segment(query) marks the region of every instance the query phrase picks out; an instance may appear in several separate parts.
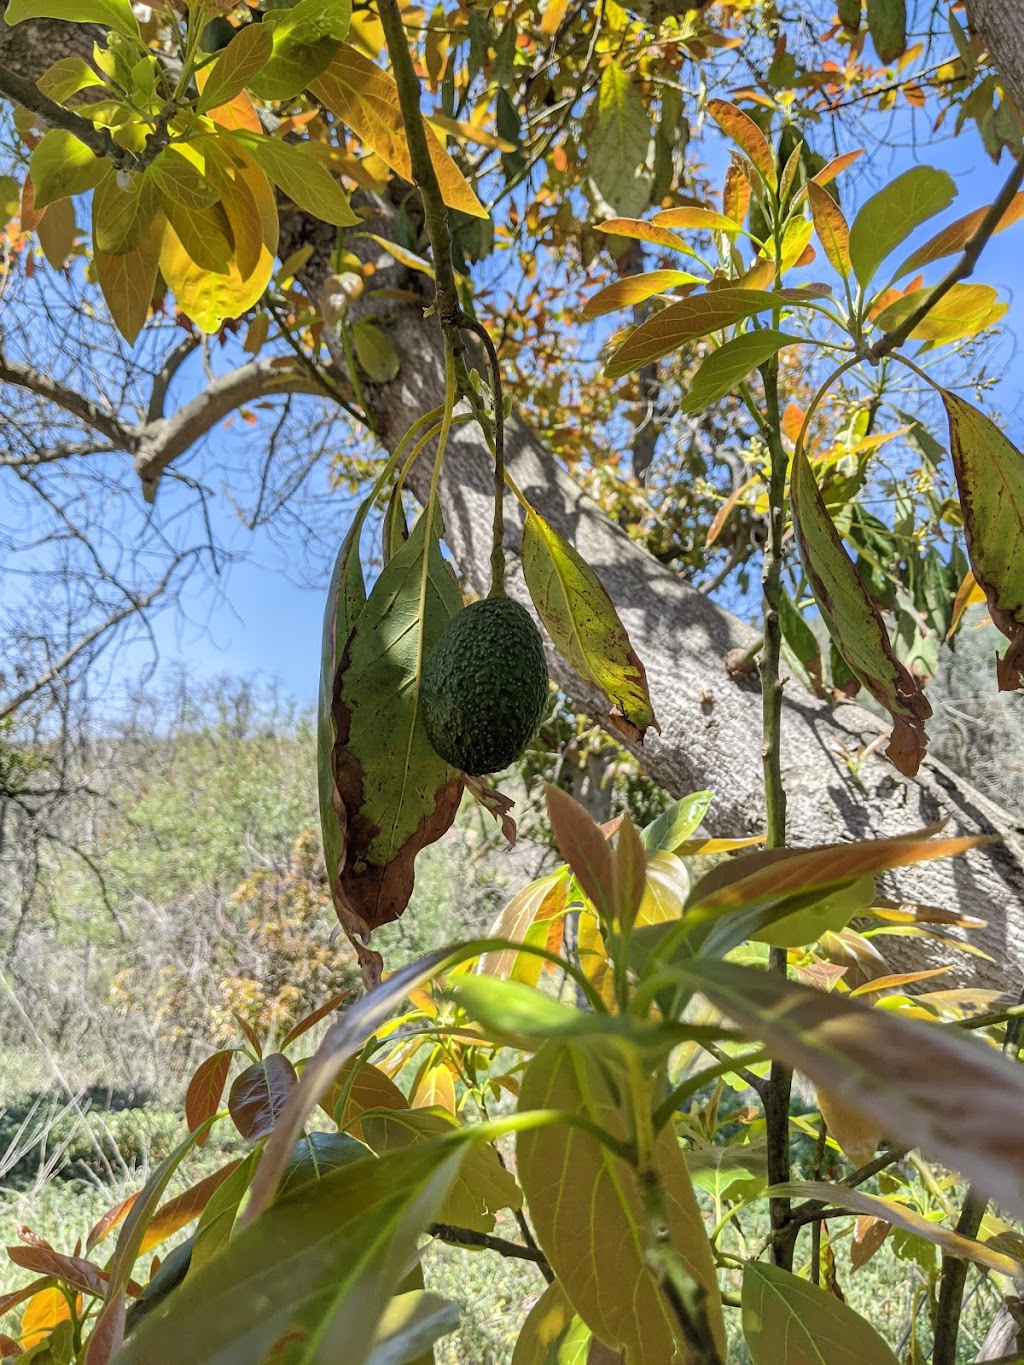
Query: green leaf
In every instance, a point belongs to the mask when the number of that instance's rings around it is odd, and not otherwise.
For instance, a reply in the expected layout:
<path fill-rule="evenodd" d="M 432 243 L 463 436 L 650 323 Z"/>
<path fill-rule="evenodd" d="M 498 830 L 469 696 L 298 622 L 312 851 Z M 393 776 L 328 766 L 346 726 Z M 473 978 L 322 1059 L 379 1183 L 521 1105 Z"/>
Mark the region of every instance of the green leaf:
<path fill-rule="evenodd" d="M 907 27 L 906 0 L 866 0 L 867 26 L 878 57 L 883 63 L 893 63 L 906 51 Z"/>
<path fill-rule="evenodd" d="M 915 167 L 898 176 L 867 201 L 857 215 L 850 230 L 849 250 L 851 263 L 858 282 L 865 287 L 870 282 L 883 260 L 921 224 L 950 205 L 958 192 L 953 180 L 946 172 L 927 167 Z"/>
<path fill-rule="evenodd" d="M 387 335 L 378 327 L 368 321 L 358 321 L 352 327 L 352 337 L 355 354 L 361 367 L 372 382 L 380 384 L 389 383 L 397 377 L 400 367 L 400 359 Z"/>
<path fill-rule="evenodd" d="M 997 291 L 992 286 L 981 284 L 955 284 L 909 333 L 909 339 L 942 344 L 972 336 L 995 324 L 1008 311 L 1008 304 L 1000 302 Z M 884 332 L 894 330 L 935 292 L 932 288 L 924 288 L 905 295 L 888 306 L 874 319 L 875 325 Z"/>
<path fill-rule="evenodd" d="M 112 255 L 121 255 L 136 249 L 157 212 L 159 196 L 154 182 L 148 174 L 129 174 L 127 184 L 121 188 L 119 173 L 110 168 L 95 188 L 92 203 L 92 224 L 93 246 L 96 251 Z"/>
<path fill-rule="evenodd" d="M 432 1221 L 469 1148 L 469 1140 L 423 1144 L 381 1159 L 371 1157 L 343 1166 L 276 1203 L 241 1232 L 146 1319 L 118 1356 L 117 1365 L 179 1365 L 181 1361 L 216 1360 L 224 1365 L 246 1365 L 266 1358 L 285 1334 L 296 1332 L 295 1352 L 288 1357 L 297 1363 L 332 1359 L 361 1362 L 370 1356 L 381 1320 L 416 1251 L 418 1239 Z"/>
<path fill-rule="evenodd" d="M 522 1205 L 522 1193 L 515 1179 L 502 1165 L 496 1149 L 489 1143 L 477 1142 L 468 1151 L 437 1212 L 437 1221 L 488 1233 L 494 1230 L 496 1213 L 503 1209 L 519 1209 Z M 381 1156 L 460 1131 L 459 1122 L 445 1110 L 435 1107 L 400 1110 L 384 1109 L 366 1111 L 359 1117 L 364 1137 L 369 1146 Z"/>
<path fill-rule="evenodd" d="M 1019 688 L 1024 680 L 1024 456 L 987 415 L 960 397 L 944 389 L 942 395 L 949 423 L 951 450 L 963 515 L 966 543 L 975 579 L 985 592 L 993 622 L 1011 643 L 996 666 L 999 689 L 1009 691 Z"/>
<path fill-rule="evenodd" d="M 614 211 L 632 216 L 643 210 L 649 199 L 652 178 L 645 166 L 652 133 L 645 105 L 629 74 L 612 59 L 605 68 L 598 89 L 594 122 L 587 140 L 587 170 L 602 197 Z"/>
<path fill-rule="evenodd" d="M 734 390 L 748 374 L 776 354 L 785 346 L 801 343 L 804 339 L 769 328 L 761 328 L 744 333 L 725 343 L 706 358 L 695 373 L 688 393 L 681 406 L 683 414 L 697 413 L 709 407 Z"/>
<path fill-rule="evenodd" d="M 58 60 L 44 72 L 37 82 L 39 89 L 57 103 L 64 103 L 72 96 L 85 89 L 103 85 L 103 81 L 91 65 L 81 57 L 67 57 Z"/>
<path fill-rule="evenodd" d="M 300 208 L 325 222 L 338 226 L 352 226 L 361 221 L 350 207 L 348 198 L 311 146 L 301 143 L 292 144 L 276 138 L 258 135 L 244 130 L 235 130 L 231 136 L 242 147 L 249 158 Z"/>
<path fill-rule="evenodd" d="M 185 209 L 203 210 L 209 208 L 217 202 L 220 196 L 217 186 L 206 178 L 203 171 L 197 163 L 196 152 L 185 144 L 174 147 L 166 147 L 157 156 L 151 164 L 149 172 L 163 200 Z"/>
<path fill-rule="evenodd" d="M 557 650 L 585 681 L 595 684 L 613 705 L 608 720 L 630 739 L 640 742 L 648 727 L 656 725 L 643 664 L 636 655 L 611 600 L 594 571 L 572 545 L 532 508 L 526 516 L 523 534 L 523 573 L 535 607 Z"/>
<path fill-rule="evenodd" d="M 784 643 L 803 672 L 805 684 L 818 696 L 823 696 L 823 668 L 819 642 L 813 630 L 788 594 L 784 589 L 780 602 L 780 621 Z"/>
<path fill-rule="evenodd" d="M 157 214 L 144 228 L 135 246 L 126 252 L 115 254 L 102 252 L 94 246 L 93 265 L 99 285 L 112 318 L 118 330 L 130 344 L 134 344 L 147 319 L 156 291 L 160 250 L 166 224 L 162 214 Z"/>
<path fill-rule="evenodd" d="M 545 1290 L 527 1316 L 519 1332 L 510 1365 L 587 1365 L 592 1339 L 592 1332 L 575 1312 L 559 1282 L 555 1279 Z"/>
<path fill-rule="evenodd" d="M 204 208 L 188 207 L 178 199 L 161 195 L 161 204 L 169 223 L 187 256 L 199 270 L 215 275 L 226 275 L 228 265 L 235 253 L 233 230 L 222 203 L 213 203 Z"/>
<path fill-rule="evenodd" d="M 672 973 L 708 999 L 786 1064 L 798 1068 L 835 1100 L 876 1119 L 883 1133 L 960 1173 L 1017 1218 L 1024 1214 L 1024 1080 L 1020 1068 L 988 1045 L 950 1029 L 871 1007 L 847 996 L 819 991 L 774 974 L 728 962 L 703 960 L 677 963 Z"/>
<path fill-rule="evenodd" d="M 460 1316 L 459 1307 L 436 1294 L 421 1289 L 399 1294 L 390 1300 L 381 1317 L 376 1343 L 366 1365 L 401 1365 L 435 1361 L 432 1346 L 434 1341 L 457 1328 Z"/>
<path fill-rule="evenodd" d="M 647 299 L 680 285 L 701 283 L 700 278 L 684 271 L 668 270 L 656 270 L 623 278 L 602 289 L 586 303 L 581 316 L 586 321 L 625 307 L 633 307 Z"/>
<path fill-rule="evenodd" d="M 672 853 L 694 833 L 703 820 L 713 800 L 711 791 L 700 791 L 680 799 L 669 806 L 650 824 L 640 833 L 644 847 L 651 852 L 667 852 Z"/>
<path fill-rule="evenodd" d="M 779 296 L 765 291 L 724 287 L 717 290 L 690 296 L 648 318 L 631 332 L 615 352 L 604 369 L 608 377 L 617 378 L 641 368 L 692 341 L 727 327 L 753 315 L 779 306 Z"/>
<path fill-rule="evenodd" d="M 248 88 L 260 99 L 273 101 L 290 99 L 299 94 L 331 64 L 348 32 L 351 16 L 351 0 L 300 0 L 296 5 L 273 11 L 272 53 L 258 73 L 254 73 L 247 82 Z"/>
<path fill-rule="evenodd" d="M 53 128 L 46 132 L 35 147 L 30 160 L 29 169 L 34 191 L 34 207 L 38 210 L 63 198 L 84 193 L 94 188 L 109 170 L 108 162 L 96 156 L 74 135 L 62 129 Z"/>
<path fill-rule="evenodd" d="M 36 233 L 48 263 L 56 270 L 62 269 L 72 250 L 77 234 L 77 228 L 73 202 L 69 199 L 60 199 L 50 205 L 36 223 Z"/>
<path fill-rule="evenodd" d="M 648 1259 L 650 1237 L 642 1190 L 635 1170 L 589 1132 L 558 1124 L 521 1132 L 517 1139 L 517 1167 L 540 1244 L 574 1309 L 599 1339 L 638 1362 L 671 1361 L 679 1345 L 677 1324 Z M 631 1091 L 616 1042 L 592 1040 L 547 1042 L 526 1069 L 519 1099 L 519 1110 L 556 1108 L 584 1117 L 616 1138 L 628 1142 L 633 1132 L 622 1098 Z M 707 1291 L 706 1310 L 719 1351 L 725 1355 L 725 1335 L 716 1273 L 702 1219 L 672 1125 L 662 1128 L 652 1158 L 666 1197 L 670 1243 L 688 1272 Z"/>
<path fill-rule="evenodd" d="M 828 512 L 810 464 L 799 449 L 792 460 L 790 496 L 801 560 L 833 642 L 852 671 L 893 718 L 893 731 L 886 752 L 897 768 L 909 777 L 916 773 L 926 748 L 924 725 L 932 710 L 920 686 L 895 655 L 879 611 L 868 594 Z"/>
<path fill-rule="evenodd" d="M 825 932 L 836 933 L 845 928 L 854 916 L 865 913 L 873 903 L 875 888 L 874 878 L 869 875 L 824 896 L 813 896 L 808 904 L 779 919 L 751 935 L 754 940 L 778 947 L 798 947 L 817 942 Z"/>
<path fill-rule="evenodd" d="M 908 257 L 900 266 L 893 278 L 897 280 L 909 274 L 913 274 L 935 261 L 962 251 L 977 231 L 989 211 L 988 206 L 976 210 L 946 227 Z M 1016 222 L 1024 215 L 1024 190 L 1015 195 L 993 231 L 994 235 Z"/>
<path fill-rule="evenodd" d="M 744 1337 L 754 1365 L 899 1365 L 896 1357 L 876 1330 L 850 1307 L 824 1289 L 765 1262 L 749 1262 L 744 1266 L 742 1292 L 742 1318 Z"/>
<path fill-rule="evenodd" d="M 0 175 L 0 224 L 6 224 L 13 216 L 19 212 L 21 201 L 21 186 L 15 178 L 9 175 Z"/>
<path fill-rule="evenodd" d="M 105 29 L 111 29 L 137 41 L 142 49 L 140 28 L 128 0 L 10 0 L 5 11 L 5 20 L 8 25 L 14 25 L 31 19 L 48 18 L 77 23 L 96 24 Z"/>
<path fill-rule="evenodd" d="M 260 1149 L 253 1149 L 230 1174 L 212 1195 L 201 1215 L 193 1238 L 189 1274 L 197 1273 L 203 1264 L 217 1254 L 229 1241 L 238 1211 L 252 1182 L 260 1156 Z"/>
<path fill-rule="evenodd" d="M 347 815 L 346 856 L 338 881 L 350 931 L 366 936 L 371 928 L 399 917 L 412 892 L 414 855 L 439 837 L 455 819 L 463 781 L 434 751 L 426 735 L 420 704 L 423 664 L 461 603 L 460 588 L 440 552 L 437 524 L 428 533 L 425 513 L 420 516 L 409 537 L 384 568 L 349 637 L 341 665 L 333 712 L 338 740 L 334 753 L 338 798 Z"/>
<path fill-rule="evenodd" d="M 276 21 L 266 21 L 259 23 L 248 23 L 238 31 L 210 69 L 196 108 L 200 114 L 227 103 L 247 87 L 254 76 L 266 67 L 271 55 Z"/>

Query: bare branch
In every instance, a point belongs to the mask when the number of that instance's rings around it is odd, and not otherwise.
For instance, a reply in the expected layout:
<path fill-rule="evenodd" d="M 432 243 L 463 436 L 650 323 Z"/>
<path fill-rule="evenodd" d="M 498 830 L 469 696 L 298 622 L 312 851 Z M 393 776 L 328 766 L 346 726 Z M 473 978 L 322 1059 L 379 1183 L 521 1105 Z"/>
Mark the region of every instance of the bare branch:
<path fill-rule="evenodd" d="M 32 392 L 58 406 L 109 439 L 116 448 L 132 452 L 136 449 L 137 435 L 112 413 L 106 411 L 90 399 L 66 387 L 50 376 L 21 363 L 7 358 L 0 352 L 0 379 Z"/>
<path fill-rule="evenodd" d="M 167 394 L 170 385 L 181 366 L 200 344 L 200 337 L 189 334 L 179 344 L 170 351 L 154 381 L 147 414 L 147 423 L 153 423 L 165 417 L 165 406 Z"/>
<path fill-rule="evenodd" d="M 40 117 L 51 127 L 64 129 L 72 133 L 98 156 L 108 160 L 118 169 L 139 171 L 144 168 L 147 161 L 118 144 L 107 129 L 97 125 L 57 103 L 44 94 L 33 81 L 17 74 L 6 67 L 0 65 L 0 92 Z"/>

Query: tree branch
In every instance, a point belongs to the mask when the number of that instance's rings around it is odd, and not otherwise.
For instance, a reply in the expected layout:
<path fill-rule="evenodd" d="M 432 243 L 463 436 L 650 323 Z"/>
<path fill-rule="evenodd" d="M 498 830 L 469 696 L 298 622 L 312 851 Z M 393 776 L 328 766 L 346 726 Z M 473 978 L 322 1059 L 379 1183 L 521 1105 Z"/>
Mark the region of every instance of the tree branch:
<path fill-rule="evenodd" d="M 71 132 L 97 156 L 108 160 L 115 168 L 132 171 L 141 171 L 152 157 L 140 156 L 119 145 L 106 128 L 100 127 L 49 98 L 31 81 L 0 65 L 0 95 L 4 95 L 36 114 L 50 126 Z"/>
<path fill-rule="evenodd" d="M 118 448 L 130 452 L 134 451 L 138 435 L 116 417 L 85 396 L 67 388 L 50 376 L 21 363 L 7 359 L 0 351 L 0 382 L 11 383 L 55 404 L 107 438 Z"/>
<path fill-rule="evenodd" d="M 464 1228 L 446 1224 L 433 1224 L 430 1229 L 431 1234 L 448 1244 L 493 1250 L 506 1257 L 527 1260 L 550 1272 L 550 1266 L 543 1252 L 538 1248 L 533 1248 L 491 1235 Z"/>

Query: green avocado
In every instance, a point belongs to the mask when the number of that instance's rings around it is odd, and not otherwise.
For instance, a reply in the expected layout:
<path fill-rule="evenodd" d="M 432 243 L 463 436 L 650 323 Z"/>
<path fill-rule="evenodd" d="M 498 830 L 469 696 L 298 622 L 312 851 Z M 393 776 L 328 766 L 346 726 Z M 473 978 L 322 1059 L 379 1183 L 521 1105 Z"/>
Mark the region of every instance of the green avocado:
<path fill-rule="evenodd" d="M 548 673 L 540 634 L 528 611 L 508 598 L 491 598 L 472 604 L 453 617 L 430 654 L 424 670 L 422 692 L 424 721 L 428 738 L 435 751 L 450 764 L 472 776 L 500 771 L 518 758 L 534 736 L 547 709 Z"/>

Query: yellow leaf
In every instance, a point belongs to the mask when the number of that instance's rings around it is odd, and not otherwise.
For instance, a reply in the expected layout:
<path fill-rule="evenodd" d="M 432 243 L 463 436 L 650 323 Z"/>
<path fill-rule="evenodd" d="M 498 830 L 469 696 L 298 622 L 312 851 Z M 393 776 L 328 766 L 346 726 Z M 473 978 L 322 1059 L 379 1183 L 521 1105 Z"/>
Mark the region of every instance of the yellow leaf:
<path fill-rule="evenodd" d="M 62 1321 L 69 1320 L 71 1315 L 67 1298 L 57 1287 L 51 1287 L 39 1291 L 28 1300 L 22 1315 L 20 1344 L 25 1351 L 45 1339 L 54 1328 Z"/>
<path fill-rule="evenodd" d="M 184 248 L 179 237 L 169 224 L 166 230 L 160 256 L 160 267 L 182 310 L 206 333 L 215 333 L 224 320 L 237 317 L 255 304 L 264 292 L 272 276 L 278 236 L 278 218 L 274 192 L 267 177 L 254 167 L 238 168 L 234 184 L 239 187 L 237 200 L 224 201 L 225 212 L 239 212 L 247 191 L 255 203 L 259 219 L 260 235 L 235 239 L 257 248 L 254 267 L 245 274 L 237 257 L 229 262 L 225 274 L 214 274 L 199 267 Z"/>
<path fill-rule="evenodd" d="M 310 86 L 310 91 L 394 171 L 408 181 L 413 179 L 411 164 L 399 103 L 397 87 L 390 76 L 350 46 L 343 44 L 329 66 Z M 444 201 L 450 207 L 475 217 L 488 218 L 487 213 L 470 185 L 427 123 L 426 130 L 431 158 Z"/>
<path fill-rule="evenodd" d="M 413 1108 L 441 1107 L 453 1115 L 457 1112 L 454 1082 L 451 1070 L 444 1062 L 428 1067 L 420 1078 L 411 1097 L 410 1103 Z"/>

